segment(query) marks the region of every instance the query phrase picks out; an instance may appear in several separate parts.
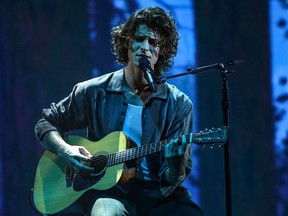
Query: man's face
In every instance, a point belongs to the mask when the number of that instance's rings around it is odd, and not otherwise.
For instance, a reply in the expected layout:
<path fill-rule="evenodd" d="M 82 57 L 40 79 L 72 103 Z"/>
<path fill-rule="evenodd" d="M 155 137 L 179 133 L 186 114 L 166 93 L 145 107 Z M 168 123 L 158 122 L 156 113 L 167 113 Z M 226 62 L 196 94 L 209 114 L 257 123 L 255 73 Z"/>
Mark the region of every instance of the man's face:
<path fill-rule="evenodd" d="M 129 63 L 127 64 L 131 64 L 137 67 L 139 67 L 139 60 L 142 56 L 146 56 L 150 62 L 152 69 L 153 69 L 158 59 L 160 50 L 159 44 L 160 40 L 160 36 L 154 31 L 148 27 L 144 24 L 137 26 L 134 35 L 130 40 L 129 43 L 128 55 Z"/>

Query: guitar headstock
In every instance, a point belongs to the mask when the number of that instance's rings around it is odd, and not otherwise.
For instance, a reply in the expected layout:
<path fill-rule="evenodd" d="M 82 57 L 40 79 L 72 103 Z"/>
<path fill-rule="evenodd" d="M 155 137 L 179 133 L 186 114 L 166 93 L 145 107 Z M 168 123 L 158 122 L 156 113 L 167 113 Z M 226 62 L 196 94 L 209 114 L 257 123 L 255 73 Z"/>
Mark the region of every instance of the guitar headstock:
<path fill-rule="evenodd" d="M 227 142 L 228 133 L 228 129 L 227 127 L 213 128 L 213 127 L 210 129 L 206 129 L 202 131 L 196 132 L 198 133 L 193 133 L 192 143 L 199 144 L 222 144 L 226 142 Z"/>

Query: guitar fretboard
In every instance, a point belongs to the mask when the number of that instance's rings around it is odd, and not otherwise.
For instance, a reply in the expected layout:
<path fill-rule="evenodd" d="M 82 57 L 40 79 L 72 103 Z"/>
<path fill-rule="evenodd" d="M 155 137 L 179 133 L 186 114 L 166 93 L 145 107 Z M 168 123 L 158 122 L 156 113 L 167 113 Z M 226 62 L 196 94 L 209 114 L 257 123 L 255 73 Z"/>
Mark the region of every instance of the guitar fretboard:
<path fill-rule="evenodd" d="M 172 140 L 170 139 L 166 139 L 168 140 L 164 140 L 157 142 L 148 144 L 137 147 L 131 148 L 124 151 L 113 153 L 108 155 L 107 157 L 108 161 L 107 162 L 107 166 L 110 166 L 132 160 L 164 150 L 165 146 Z M 203 131 L 201 131 L 197 133 L 192 133 L 185 135 L 186 139 L 188 143 L 203 144 L 223 143 L 227 141 L 227 130 L 226 126 L 221 128 L 217 128 L 207 129 Z"/>
<path fill-rule="evenodd" d="M 108 164 L 106 165 L 110 166 L 128 161 L 132 160 L 148 155 L 164 150 L 165 146 L 165 145 L 169 143 L 171 139 L 167 139 L 167 140 L 162 141 L 144 145 L 143 146 L 131 148 L 124 151 L 118 152 L 108 155 Z"/>

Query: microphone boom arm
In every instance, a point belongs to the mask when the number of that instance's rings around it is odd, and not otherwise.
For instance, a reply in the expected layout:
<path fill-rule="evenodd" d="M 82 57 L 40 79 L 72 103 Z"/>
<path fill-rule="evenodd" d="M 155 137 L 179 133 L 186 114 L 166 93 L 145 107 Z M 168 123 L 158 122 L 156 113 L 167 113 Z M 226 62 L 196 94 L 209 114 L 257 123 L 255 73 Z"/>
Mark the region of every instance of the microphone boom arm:
<path fill-rule="evenodd" d="M 168 76 L 164 79 L 168 79 L 182 76 L 192 74 L 197 74 L 206 72 L 216 70 L 218 70 L 225 67 L 229 67 L 234 65 L 239 64 L 244 62 L 245 61 L 241 59 L 239 60 L 231 60 L 227 62 L 221 63 L 217 63 L 205 66 L 200 67 L 193 69 L 189 67 L 187 70 L 187 72 L 182 73 L 169 76 Z"/>

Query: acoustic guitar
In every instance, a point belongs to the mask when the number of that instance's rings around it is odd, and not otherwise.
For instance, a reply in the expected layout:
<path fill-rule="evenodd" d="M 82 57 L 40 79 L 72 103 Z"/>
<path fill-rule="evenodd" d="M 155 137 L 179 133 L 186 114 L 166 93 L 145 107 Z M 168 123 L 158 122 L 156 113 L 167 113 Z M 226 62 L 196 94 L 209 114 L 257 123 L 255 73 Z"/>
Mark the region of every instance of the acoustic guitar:
<path fill-rule="evenodd" d="M 80 136 L 74 135 L 69 135 L 65 137 L 65 141 L 72 145 L 80 145 L 85 147 L 93 156 L 88 166 L 94 167 L 95 171 L 92 175 L 74 173 L 67 164 L 64 159 L 51 152 L 46 150 L 41 157 L 37 167 L 33 191 L 33 200 L 35 208 L 40 212 L 44 214 L 54 214 L 64 209 L 72 204 L 84 193 L 88 190 L 106 190 L 117 184 L 128 181 L 134 174 L 135 168 L 127 168 L 126 163 L 147 155 L 162 151 L 171 139 L 169 139 L 136 147 L 129 148 L 130 141 L 123 132 L 118 131 L 111 133 L 102 139 L 96 142 L 92 142 Z M 226 127 L 207 129 L 199 132 L 186 135 L 187 140 L 191 143 L 198 144 L 216 144 L 223 145 L 227 140 L 227 133 L 228 129 Z"/>

